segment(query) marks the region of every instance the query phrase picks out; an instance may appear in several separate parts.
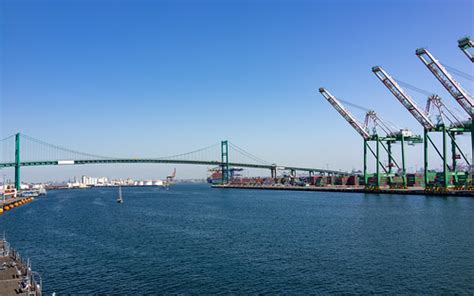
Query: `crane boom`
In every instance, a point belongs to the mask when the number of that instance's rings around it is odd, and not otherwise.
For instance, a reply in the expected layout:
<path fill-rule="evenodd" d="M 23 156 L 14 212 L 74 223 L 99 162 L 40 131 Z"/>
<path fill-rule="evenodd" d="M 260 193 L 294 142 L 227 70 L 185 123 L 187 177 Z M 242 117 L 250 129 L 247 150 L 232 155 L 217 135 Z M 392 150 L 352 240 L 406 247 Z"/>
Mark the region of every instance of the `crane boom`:
<path fill-rule="evenodd" d="M 474 63 L 474 54 L 469 50 L 473 50 L 471 49 L 474 48 L 474 41 L 472 40 L 468 37 L 465 37 L 458 40 L 458 46 L 466 55 L 471 61 L 472 62 Z"/>
<path fill-rule="evenodd" d="M 415 118 L 424 128 L 429 129 L 436 127 L 422 110 L 413 100 L 409 95 L 404 92 L 404 91 L 393 78 L 389 75 L 379 66 L 372 67 L 372 71 L 402 104 Z"/>
<path fill-rule="evenodd" d="M 473 100 L 471 96 L 462 88 L 458 82 L 454 80 L 441 63 L 433 57 L 429 51 L 423 48 L 421 48 L 416 50 L 416 54 L 420 59 L 454 98 L 468 114 L 472 117 L 474 116 L 473 109 Z"/>
<path fill-rule="evenodd" d="M 324 88 L 322 86 L 319 90 L 319 91 L 328 102 L 337 110 L 356 131 L 366 140 L 370 138 L 370 135 L 365 129 L 350 112 L 346 110 L 342 104 L 330 93 Z"/>

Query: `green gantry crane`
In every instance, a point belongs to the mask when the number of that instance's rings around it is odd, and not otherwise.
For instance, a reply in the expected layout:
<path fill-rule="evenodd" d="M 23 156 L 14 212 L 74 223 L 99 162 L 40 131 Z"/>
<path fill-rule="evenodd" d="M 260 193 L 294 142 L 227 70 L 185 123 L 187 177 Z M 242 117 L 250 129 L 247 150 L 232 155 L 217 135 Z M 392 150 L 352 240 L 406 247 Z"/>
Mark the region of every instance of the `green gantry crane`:
<path fill-rule="evenodd" d="M 416 55 L 451 95 L 465 111 L 469 115 L 470 121 L 465 121 L 455 127 L 461 130 L 459 133 L 467 132 L 471 132 L 471 151 L 474 152 L 474 140 L 473 133 L 474 127 L 472 123 L 474 116 L 474 108 L 473 110 L 474 101 L 471 95 L 465 90 L 461 86 L 450 74 L 442 64 L 427 50 L 423 48 L 416 49 Z M 472 165 L 474 162 L 474 153 L 471 153 L 472 156 L 471 161 Z M 473 171 L 471 167 L 470 172 L 472 182 Z M 455 149 L 453 146 L 453 154 L 455 154 Z M 453 137 L 457 134 L 453 133 Z"/>
<path fill-rule="evenodd" d="M 466 179 L 466 172 L 457 172 L 457 160 L 462 156 L 468 165 L 470 164 L 456 141 L 456 135 L 466 132 L 465 123 L 458 119 L 444 104 L 439 96 L 433 95 L 428 98 L 426 111 L 421 109 L 414 101 L 386 71 L 379 66 L 373 66 L 372 71 L 400 102 L 415 118 L 424 128 L 424 182 L 426 190 L 437 190 L 440 188 L 445 191 L 451 186 L 458 184 L 460 178 Z M 430 179 L 429 174 L 428 143 L 430 143 L 443 161 L 443 171 L 441 175 L 437 175 L 433 183 Z M 443 140 L 441 152 L 428 134 L 432 132 L 441 132 Z M 437 124 L 433 123 L 429 116 L 430 110 L 434 108 L 438 109 L 439 114 Z M 451 152 L 452 164 L 448 166 L 448 153 L 447 144 L 449 138 L 451 141 Z M 450 181 L 451 177 L 455 178 L 452 183 Z M 459 151 L 460 155 L 456 153 Z"/>
<path fill-rule="evenodd" d="M 364 141 L 364 164 L 363 168 L 364 183 L 366 187 L 378 189 L 381 184 L 381 177 L 388 177 L 390 187 L 401 187 L 406 188 L 407 184 L 405 161 L 405 143 L 412 144 L 422 142 L 421 136 L 415 136 L 407 129 L 396 130 L 389 124 L 380 118 L 374 110 L 366 110 L 366 115 L 363 125 L 343 106 L 341 102 L 328 91 L 322 87 L 318 90 L 323 96 L 342 116 L 362 137 Z M 367 151 L 370 151 L 376 161 L 375 184 L 368 184 L 367 159 Z M 401 168 L 393 156 L 392 149 L 392 145 L 397 142 L 401 142 Z M 384 166 L 380 159 L 380 147 L 384 148 L 387 154 L 388 160 L 388 166 Z M 392 171 L 394 166 L 399 169 L 402 180 L 401 184 L 393 182 L 393 177 L 398 174 Z M 385 137 L 378 134 L 378 127 L 385 133 Z M 375 152 L 369 144 L 369 142 L 375 142 Z M 380 171 L 381 166 L 384 171 L 383 175 Z M 373 126 L 370 130 L 371 123 Z"/>

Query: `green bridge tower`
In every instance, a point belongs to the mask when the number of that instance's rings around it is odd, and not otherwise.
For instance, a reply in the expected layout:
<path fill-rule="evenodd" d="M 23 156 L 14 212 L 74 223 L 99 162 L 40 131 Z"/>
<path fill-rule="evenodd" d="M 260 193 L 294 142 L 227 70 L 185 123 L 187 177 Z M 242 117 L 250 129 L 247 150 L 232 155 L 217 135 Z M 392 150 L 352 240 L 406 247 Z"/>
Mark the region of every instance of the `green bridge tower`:
<path fill-rule="evenodd" d="M 20 189 L 21 182 L 20 179 L 20 133 L 17 133 L 15 136 L 15 187 L 18 192 Z"/>
<path fill-rule="evenodd" d="M 228 142 L 227 140 L 225 141 L 221 141 L 221 169 L 222 177 L 221 175 L 222 180 L 222 184 L 227 184 L 229 181 L 229 157 Z"/>

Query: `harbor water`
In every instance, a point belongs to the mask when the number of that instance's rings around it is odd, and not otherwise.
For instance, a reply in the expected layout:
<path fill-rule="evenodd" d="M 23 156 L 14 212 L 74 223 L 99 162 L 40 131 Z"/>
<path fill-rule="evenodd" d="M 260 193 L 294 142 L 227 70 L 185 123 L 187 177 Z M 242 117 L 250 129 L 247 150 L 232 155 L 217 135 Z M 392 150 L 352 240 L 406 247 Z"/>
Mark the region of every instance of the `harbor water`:
<path fill-rule="evenodd" d="M 327 192 L 297 192 L 212 189 L 203 184 L 179 184 L 167 190 L 155 187 L 122 187 L 124 204 L 117 204 L 118 188 L 98 188 L 82 190 L 57 190 L 0 216 L 0 231 L 5 231 L 8 242 L 32 261 L 32 268 L 43 276 L 44 292 L 61 294 L 98 293 L 144 294 L 149 293 L 246 293 L 371 293 L 474 294 L 474 198 L 414 196 Z"/>

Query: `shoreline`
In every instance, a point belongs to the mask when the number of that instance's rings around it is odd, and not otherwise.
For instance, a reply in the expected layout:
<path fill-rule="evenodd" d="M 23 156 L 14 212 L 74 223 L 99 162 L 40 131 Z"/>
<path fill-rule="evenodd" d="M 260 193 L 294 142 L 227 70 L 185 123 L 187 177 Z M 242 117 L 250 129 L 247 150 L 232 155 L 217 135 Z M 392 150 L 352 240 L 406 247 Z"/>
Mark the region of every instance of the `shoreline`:
<path fill-rule="evenodd" d="M 426 191 L 422 188 L 404 189 L 394 189 L 384 188 L 375 190 L 371 190 L 363 188 L 359 188 L 325 187 L 313 187 L 281 186 L 261 186 L 239 185 L 212 185 L 211 188 L 226 189 L 243 189 L 252 190 L 250 189 L 259 190 L 273 190 L 296 191 L 321 192 L 335 192 L 358 193 L 385 194 L 415 195 L 451 196 L 468 197 L 474 197 L 474 191 L 462 190 L 453 190 L 445 192 L 432 192 Z"/>

